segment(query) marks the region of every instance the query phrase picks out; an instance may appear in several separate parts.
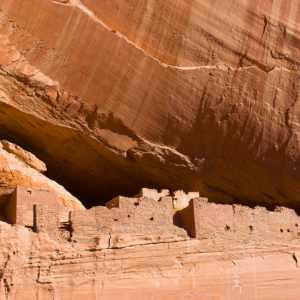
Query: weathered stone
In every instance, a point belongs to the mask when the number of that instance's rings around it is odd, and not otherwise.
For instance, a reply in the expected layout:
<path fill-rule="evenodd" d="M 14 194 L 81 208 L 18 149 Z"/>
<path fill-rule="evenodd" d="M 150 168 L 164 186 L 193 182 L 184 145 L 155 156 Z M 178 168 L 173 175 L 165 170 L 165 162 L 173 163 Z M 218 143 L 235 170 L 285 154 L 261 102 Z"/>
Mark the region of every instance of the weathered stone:
<path fill-rule="evenodd" d="M 196 191 L 217 201 L 230 201 L 234 199 L 263 204 L 298 205 L 299 177 L 298 100 L 299 54 L 296 46 L 299 2 L 292 0 L 283 2 L 238 0 L 232 2 L 198 0 L 172 5 L 170 1 L 141 1 L 139 5 L 133 0 L 121 4 L 117 1 L 71 1 L 67 2 L 28 0 L 2 0 L 1 5 L 1 102 L 1 114 L 0 125 L 6 134 L 13 134 L 32 148 L 38 148 L 40 156 L 50 169 L 60 167 L 60 172 L 53 172 L 57 178 L 62 178 L 78 194 L 84 195 L 95 205 L 100 194 L 107 199 L 117 194 L 137 193 L 142 186 L 153 186 Z M 33 13 L 42 17 L 32 21 L 28 21 L 27 15 Z"/>
<path fill-rule="evenodd" d="M 189 204 L 192 199 L 199 198 L 200 196 L 198 192 L 192 192 L 186 193 L 183 191 L 176 191 L 174 194 L 174 198 L 173 202 L 175 210 L 177 210 L 179 211 L 189 206 Z"/>
<path fill-rule="evenodd" d="M 41 174 L 46 166 L 35 157 L 14 145 L 0 143 L 0 220 L 6 221 L 3 211 L 12 191 L 19 185 L 34 189 L 43 189 L 55 194 L 57 201 L 67 208 L 62 221 L 56 209 L 39 203 L 33 207 L 37 234 L 19 225 L 12 226 L 0 221 L 0 299 L 35 299 L 204 299 L 299 300 L 300 290 L 298 214 L 286 208 L 269 211 L 262 207 L 252 208 L 235 204 L 217 204 L 213 202 L 263 204 L 270 208 L 276 204 L 299 208 L 300 173 L 299 112 L 299 71 L 300 61 L 299 40 L 300 6 L 298 0 L 213 0 L 125 0 L 0 0 L 0 137 L 15 141 L 26 149 L 30 149 L 48 165 L 48 175 L 80 197 L 87 206 L 103 204 L 117 195 L 135 195 L 144 186 L 189 191 L 198 191 L 211 202 L 195 200 L 196 194 L 187 196 L 183 192 L 172 197 L 145 189 L 137 199 L 117 197 L 106 206 L 83 210 L 80 202 L 60 185 Z M 182 240 L 183 230 L 170 223 L 175 212 L 174 221 L 198 239 Z M 158 219 L 150 220 L 153 210 L 157 212 Z M 133 213 L 133 221 L 128 221 L 128 212 Z M 70 216 L 67 209 L 75 210 Z"/>
<path fill-rule="evenodd" d="M 40 160 L 33 154 L 23 149 L 19 146 L 8 141 L 4 140 L 3 139 L 0 143 L 6 151 L 15 155 L 20 159 L 24 161 L 26 164 L 40 172 L 46 172 L 47 170 L 46 164 Z"/>
<path fill-rule="evenodd" d="M 48 191 L 39 190 L 35 190 L 19 186 L 17 186 L 11 197 L 7 202 L 4 209 L 6 213 L 6 218 L 9 223 L 14 224 L 22 225 L 28 227 L 34 227 L 34 206 L 39 204 L 43 205 L 43 204 L 50 208 L 56 208 L 58 205 L 57 195 Z"/>
<path fill-rule="evenodd" d="M 22 187 L 29 189 L 35 189 L 47 191 L 54 193 L 57 199 L 56 201 L 64 206 L 71 208 L 83 209 L 83 205 L 81 203 L 77 198 L 72 195 L 60 185 L 54 181 L 51 180 L 44 175 L 39 172 L 34 168 L 31 167 L 31 164 L 27 164 L 27 161 L 19 156 L 5 150 L 5 146 L 2 147 L 4 148 L 0 148 L 0 193 L 0 198 L 8 194 L 18 186 Z"/>
<path fill-rule="evenodd" d="M 137 196 L 140 197 L 144 197 L 156 200 L 157 201 L 161 199 L 162 197 L 166 197 L 170 195 L 170 191 L 166 189 L 164 189 L 160 191 L 153 189 L 146 188 L 142 188 L 138 194 Z"/>

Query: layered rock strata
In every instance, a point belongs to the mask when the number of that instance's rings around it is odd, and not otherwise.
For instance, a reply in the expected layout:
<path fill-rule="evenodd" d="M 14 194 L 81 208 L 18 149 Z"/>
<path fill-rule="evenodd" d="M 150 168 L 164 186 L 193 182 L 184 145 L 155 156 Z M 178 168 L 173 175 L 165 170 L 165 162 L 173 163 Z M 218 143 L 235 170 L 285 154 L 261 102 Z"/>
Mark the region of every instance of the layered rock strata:
<path fill-rule="evenodd" d="M 7 299 L 197 299 L 262 299 L 266 300 L 299 299 L 299 215 L 289 208 L 273 209 L 278 204 L 299 209 L 299 40 L 300 6 L 297 0 L 278 1 L 270 0 L 188 0 L 184 1 L 132 0 L 0 0 L 0 138 L 14 142 L 0 141 L 0 298 Z M 144 186 L 198 192 L 192 193 L 144 190 L 135 198 L 115 198 L 105 207 L 99 205 L 119 194 L 134 196 Z M 235 204 L 264 205 L 268 208 L 243 206 Z M 199 195 L 208 197 L 209 201 L 196 199 Z M 88 207 L 97 206 L 86 211 L 78 198 Z M 17 144 L 36 154 L 39 158 L 21 148 Z"/>
<path fill-rule="evenodd" d="M 23 186 L 29 188 L 44 190 L 54 193 L 57 197 L 57 202 L 66 207 L 73 208 L 82 209 L 84 208 L 80 201 L 66 190 L 65 188 L 41 173 L 42 172 L 46 171 L 46 165 L 32 154 L 18 146 L 6 141 L 0 141 L 0 206 L 6 199 L 8 194 L 18 186 Z"/>
<path fill-rule="evenodd" d="M 49 198 L 35 199 L 32 203 L 28 202 L 27 196 L 19 191 L 17 195 L 19 201 L 24 203 L 15 208 L 26 214 L 30 210 L 34 210 L 33 219 L 34 226 L 28 226 L 28 219 L 22 219 L 23 224 L 10 225 L 0 221 L 0 237 L 1 241 L 0 264 L 1 268 L 0 295 L 4 299 L 101 299 L 156 299 L 228 299 L 298 299 L 300 271 L 298 265 L 300 254 L 298 225 L 300 218 L 291 210 L 283 209 L 272 212 L 259 208 L 253 209 L 248 207 L 208 203 L 206 199 L 193 199 L 185 210 L 177 212 L 173 204 L 176 199 L 166 195 L 158 200 L 142 197 L 132 198 L 118 197 L 107 203 L 107 207 L 97 207 L 87 211 L 81 210 L 72 211 L 68 220 L 60 217 Z M 191 235 L 196 238 L 189 237 L 186 230 L 192 229 L 196 230 Z M 171 216 L 179 213 L 181 223 Z M 196 226 L 190 224 L 182 221 L 194 221 Z"/>
<path fill-rule="evenodd" d="M 270 204 L 298 205 L 299 178 L 298 97 L 298 73 L 299 55 L 297 45 L 299 35 L 297 30 L 299 5 L 297 1 L 278 2 L 268 1 L 235 1 L 229 2 L 196 0 L 172 5 L 170 1 L 159 2 L 149 1 L 120 3 L 116 1 L 72 1 L 2 0 L 1 5 L 1 120 L 2 132 L 16 137 L 19 141 L 41 152 L 56 179 L 62 180 L 78 194 L 89 193 L 89 199 L 96 199 L 100 191 L 107 200 L 114 195 L 110 192 L 114 189 L 119 193 L 135 193 L 141 186 L 155 186 L 176 189 L 198 190 L 218 201 L 237 201 Z M 12 121 L 12 115 L 19 119 L 19 125 Z M 38 18 L 28 19 L 28 14 L 35 14 Z M 62 170 L 57 171 L 58 160 Z M 78 158 L 85 161 L 79 165 Z"/>

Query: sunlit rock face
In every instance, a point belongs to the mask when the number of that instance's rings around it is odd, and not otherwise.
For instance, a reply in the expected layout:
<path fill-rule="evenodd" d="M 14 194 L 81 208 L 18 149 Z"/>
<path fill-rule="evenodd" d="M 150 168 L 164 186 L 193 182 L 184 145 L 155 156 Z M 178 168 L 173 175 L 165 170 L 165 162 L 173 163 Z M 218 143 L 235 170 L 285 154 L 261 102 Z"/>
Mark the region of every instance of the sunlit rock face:
<path fill-rule="evenodd" d="M 20 167 L 20 174 L 1 162 L 0 184 L 8 185 L 8 178 L 23 178 L 27 185 L 35 179 L 60 191 L 67 199 L 68 205 L 83 209 L 79 199 L 88 207 L 101 204 L 120 194 L 128 196 L 136 195 L 141 187 L 176 190 L 199 193 L 210 201 L 254 205 L 260 204 L 272 208 L 277 205 L 284 205 L 298 209 L 300 204 L 299 129 L 300 3 L 296 0 L 183 0 L 0 0 L 0 139 L 9 140 L 36 155 L 38 159 L 14 146 L 1 148 L 1 157 L 9 158 Z M 78 293 L 75 287 L 86 285 L 93 294 L 84 293 L 78 298 L 99 299 L 99 293 L 113 299 L 122 296 L 111 287 L 120 284 L 126 290 L 129 298 L 155 297 L 150 290 L 154 287 L 159 289 L 157 299 L 196 298 L 203 293 L 205 299 L 214 299 L 221 294 L 226 296 L 219 299 L 238 299 L 239 295 L 253 299 L 298 299 L 297 280 L 298 246 L 274 247 L 266 246 L 267 252 L 248 252 L 240 257 L 236 249 L 232 250 L 238 262 L 227 256 L 228 248 L 220 248 L 220 253 L 207 262 L 206 250 L 189 242 L 182 242 L 182 246 L 159 244 L 152 252 L 159 257 L 157 264 L 147 265 L 149 252 L 141 246 L 135 254 L 128 250 L 107 250 L 103 258 L 94 260 L 93 251 L 73 252 L 71 244 L 63 247 L 66 258 L 80 256 L 92 266 L 85 273 L 97 272 L 99 266 L 106 265 L 103 278 L 70 283 L 73 276 L 64 276 L 55 287 L 29 268 L 28 272 L 34 276 L 27 282 L 21 275 L 19 283 L 28 287 L 28 299 L 34 299 L 30 287 L 38 285 L 43 297 L 56 298 L 54 290 L 59 291 L 61 299 L 70 299 L 70 293 Z M 7 244 L 1 261 L 4 267 L 9 263 L 15 270 L 19 260 L 38 257 L 48 252 L 47 262 L 51 261 L 58 243 L 1 223 L 1 237 Z M 3 297 L 27 298 L 16 293 L 13 297 L 7 275 L 2 281 Z M 142 259 L 140 268 L 132 278 L 126 272 L 136 268 L 134 264 L 140 252 Z M 5 261 L 24 244 L 24 252 L 11 263 Z M 52 272 L 78 274 L 68 265 Z M 265 281 L 278 283 L 263 286 L 252 295 L 253 287 Z M 182 293 L 171 291 L 167 287 L 176 283 Z M 134 259 L 120 268 L 127 255 Z M 252 277 L 253 265 L 258 266 L 257 277 Z M 112 262 L 110 255 L 120 255 L 118 261 Z M 219 279 L 220 270 L 226 270 L 224 278 Z M 133 285 L 142 288 L 135 292 L 130 289 Z M 57 257 L 58 265 L 65 263 L 61 257 Z M 11 245 L 11 241 L 16 239 L 20 245 Z M 284 278 L 288 284 L 284 284 L 277 278 Z M 199 256 L 199 251 L 204 251 L 205 258 Z M 177 202 L 181 209 L 186 203 Z M 35 174 L 31 180 L 28 171 Z M 153 272 L 153 278 L 145 275 Z M 141 282 L 144 274 L 148 279 Z"/>
<path fill-rule="evenodd" d="M 83 209 L 83 206 L 79 200 L 68 192 L 64 187 L 42 174 L 42 171 L 46 171 L 46 165 L 31 153 L 14 144 L 7 141 L 0 141 L 0 167 L 1 165 L 0 174 L 0 210 L 2 213 L 2 202 L 6 199 L 8 194 L 18 186 L 22 186 L 31 189 L 38 189 L 51 192 L 56 196 L 58 204 L 59 204 L 70 209 Z"/>
<path fill-rule="evenodd" d="M 3 132 L 11 132 L 25 143 L 39 150 L 49 166 L 52 177 L 61 179 L 78 194 L 97 202 L 100 194 L 108 200 L 113 195 L 112 190 L 127 194 L 135 192 L 142 186 L 156 186 L 178 189 L 196 190 L 219 201 L 238 199 L 243 202 L 298 205 L 299 178 L 298 97 L 298 77 L 299 59 L 298 38 L 299 5 L 297 1 L 180 1 L 75 1 L 2 0 L 1 5 L 1 88 Z M 22 127 L 10 121 L 13 108 L 19 114 L 26 113 L 21 118 L 30 118 L 31 122 L 22 122 Z M 87 195 L 79 183 L 84 182 L 89 187 Z M 57 160 L 62 169 L 57 172 Z"/>

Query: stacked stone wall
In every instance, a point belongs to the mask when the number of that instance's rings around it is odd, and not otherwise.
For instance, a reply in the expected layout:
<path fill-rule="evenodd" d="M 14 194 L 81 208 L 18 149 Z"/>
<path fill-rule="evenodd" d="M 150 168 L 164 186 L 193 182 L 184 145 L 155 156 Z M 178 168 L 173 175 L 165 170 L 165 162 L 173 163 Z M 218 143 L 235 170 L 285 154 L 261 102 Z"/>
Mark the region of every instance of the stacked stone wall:
<path fill-rule="evenodd" d="M 278 207 L 275 211 L 270 211 L 263 207 L 258 207 L 252 208 L 240 205 L 226 205 L 213 203 L 209 203 L 207 199 L 199 198 L 191 201 L 189 206 L 183 210 L 177 213 L 177 224 L 187 230 L 192 237 L 199 239 L 214 239 L 225 240 L 252 241 L 268 240 L 289 241 L 300 238 L 300 218 L 294 210 L 282 207 Z"/>

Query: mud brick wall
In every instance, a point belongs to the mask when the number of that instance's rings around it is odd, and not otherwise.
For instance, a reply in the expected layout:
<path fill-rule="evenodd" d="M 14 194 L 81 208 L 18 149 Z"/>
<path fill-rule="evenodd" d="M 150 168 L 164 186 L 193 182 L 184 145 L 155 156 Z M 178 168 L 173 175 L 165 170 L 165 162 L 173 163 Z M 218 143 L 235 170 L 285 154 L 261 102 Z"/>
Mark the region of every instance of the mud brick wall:
<path fill-rule="evenodd" d="M 70 220 L 71 222 L 72 239 L 75 241 L 79 241 L 84 244 L 84 243 L 88 242 L 93 238 L 99 235 L 100 233 L 97 225 L 95 213 L 95 208 L 92 208 L 88 210 L 80 210 L 71 212 Z"/>
<path fill-rule="evenodd" d="M 7 220 L 12 224 L 17 224 L 30 227 L 33 227 L 34 223 L 34 217 L 33 213 L 35 204 L 41 204 L 46 205 L 53 208 L 57 206 L 57 198 L 55 194 L 48 191 L 31 189 L 24 187 L 18 186 L 12 194 L 10 199 L 7 204 L 5 210 Z"/>
<path fill-rule="evenodd" d="M 186 229 L 192 237 L 200 239 L 220 239 L 246 241 L 265 240 L 284 240 L 289 241 L 300 238 L 300 219 L 294 210 L 285 208 L 278 208 L 274 211 L 269 211 L 265 208 L 261 207 L 252 208 L 240 205 L 226 205 L 211 203 L 204 199 L 193 199 L 187 208 L 177 213 L 177 219 L 178 225 Z"/>
<path fill-rule="evenodd" d="M 163 197 L 158 201 L 148 198 L 143 197 L 139 198 L 117 197 L 110 201 L 105 206 L 115 211 L 114 208 L 119 208 L 122 212 L 120 216 L 120 221 L 127 223 L 129 218 L 131 223 L 137 223 L 152 225 L 173 225 L 173 216 L 174 214 L 172 198 L 170 197 Z"/>
<path fill-rule="evenodd" d="M 36 232 L 42 232 L 50 234 L 55 236 L 58 237 L 59 225 L 59 206 L 57 205 L 50 206 L 43 204 L 35 204 L 34 207 L 34 228 Z"/>
<path fill-rule="evenodd" d="M 183 230 L 173 225 L 174 209 L 173 211 L 172 197 L 164 197 L 157 201 L 145 197 L 135 198 L 117 197 L 107 203 L 107 207 L 100 206 L 84 211 L 75 211 L 71 213 L 71 221 L 73 233 L 73 239 L 82 241 L 86 241 L 92 237 L 113 233 L 128 234 L 126 233 L 143 235 L 160 234 L 182 234 Z"/>

